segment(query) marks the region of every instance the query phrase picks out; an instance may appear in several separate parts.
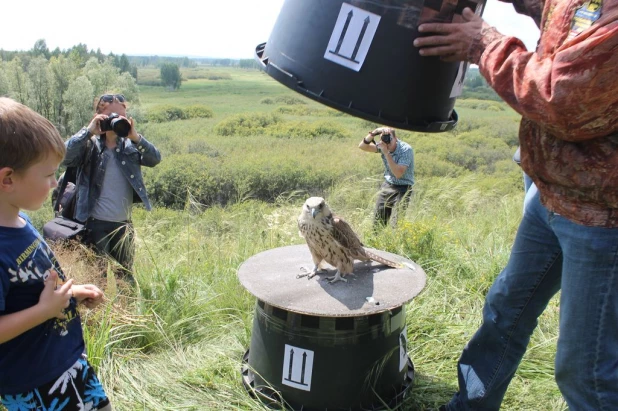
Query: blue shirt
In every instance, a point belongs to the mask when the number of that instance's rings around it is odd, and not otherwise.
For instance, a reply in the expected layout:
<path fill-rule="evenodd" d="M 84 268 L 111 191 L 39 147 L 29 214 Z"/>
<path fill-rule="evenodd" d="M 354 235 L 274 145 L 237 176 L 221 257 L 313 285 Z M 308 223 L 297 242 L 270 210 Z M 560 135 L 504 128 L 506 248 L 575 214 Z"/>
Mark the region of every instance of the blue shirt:
<path fill-rule="evenodd" d="M 29 391 L 53 380 L 71 367 L 78 359 L 84 350 L 84 344 L 80 319 L 76 309 L 76 300 L 71 298 L 70 305 L 65 310 L 66 320 L 53 318 L 0 345 L 0 395 L 17 394 Z M 21 228 L 0 227 L 0 316 L 21 311 L 37 304 L 44 285 L 44 280 L 49 274 L 51 269 L 57 271 L 59 278 L 64 282 L 65 278 L 53 253 L 26 216 L 20 213 L 21 217 L 26 220 L 26 225 Z"/>
<path fill-rule="evenodd" d="M 395 151 L 390 154 L 396 164 L 407 166 L 406 170 L 401 178 L 396 178 L 391 171 L 385 156 L 380 150 L 380 153 L 385 167 L 384 178 L 388 183 L 396 185 L 414 185 L 414 155 L 412 147 L 408 143 L 397 140 Z"/>

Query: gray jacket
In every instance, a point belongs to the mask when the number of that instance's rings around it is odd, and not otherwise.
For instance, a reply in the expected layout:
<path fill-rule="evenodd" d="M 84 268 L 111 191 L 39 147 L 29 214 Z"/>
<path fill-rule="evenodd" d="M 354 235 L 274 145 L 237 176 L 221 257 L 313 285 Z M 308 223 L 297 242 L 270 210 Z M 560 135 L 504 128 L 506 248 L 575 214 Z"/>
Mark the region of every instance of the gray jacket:
<path fill-rule="evenodd" d="M 105 146 L 105 135 L 92 137 L 85 127 L 65 142 L 67 150 L 63 165 L 69 167 L 77 167 L 76 190 L 76 201 L 74 217 L 77 221 L 85 222 L 93 211 L 96 201 L 100 194 L 106 165 L 101 154 Z M 142 202 L 147 210 L 151 210 L 151 205 L 147 195 L 141 171 L 141 165 L 152 167 L 156 166 L 161 160 L 161 155 L 157 148 L 140 135 L 141 139 L 137 144 L 126 138 L 119 138 L 115 150 L 115 156 L 121 166 L 122 173 L 133 188 L 133 202 Z"/>

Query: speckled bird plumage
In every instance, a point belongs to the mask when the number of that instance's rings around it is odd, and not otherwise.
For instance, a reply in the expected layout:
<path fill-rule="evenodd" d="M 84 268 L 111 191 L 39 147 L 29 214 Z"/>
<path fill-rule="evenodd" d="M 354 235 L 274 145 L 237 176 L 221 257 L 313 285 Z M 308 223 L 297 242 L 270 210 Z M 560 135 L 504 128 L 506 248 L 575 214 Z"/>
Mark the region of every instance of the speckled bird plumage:
<path fill-rule="evenodd" d="M 313 271 L 308 274 L 309 278 L 313 277 L 322 267 L 323 260 L 337 269 L 336 275 L 328 278 L 334 282 L 341 280 L 346 282 L 344 275 L 353 274 L 354 260 L 368 261 L 373 260 L 379 261 L 388 265 L 397 264 L 383 259 L 367 252 L 359 238 L 347 222 L 340 217 L 333 214 L 323 198 L 319 197 L 310 197 L 304 204 L 298 220 L 298 226 L 300 235 L 305 238 L 313 259 L 314 265 Z"/>

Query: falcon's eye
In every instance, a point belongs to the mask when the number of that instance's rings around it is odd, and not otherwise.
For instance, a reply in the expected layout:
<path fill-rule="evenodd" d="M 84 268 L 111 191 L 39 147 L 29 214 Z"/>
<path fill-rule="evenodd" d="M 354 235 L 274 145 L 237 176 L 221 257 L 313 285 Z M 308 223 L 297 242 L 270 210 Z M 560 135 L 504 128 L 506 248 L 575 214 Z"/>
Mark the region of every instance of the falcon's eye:
<path fill-rule="evenodd" d="M 310 208 L 308 204 L 306 204 L 306 208 L 309 209 Z"/>

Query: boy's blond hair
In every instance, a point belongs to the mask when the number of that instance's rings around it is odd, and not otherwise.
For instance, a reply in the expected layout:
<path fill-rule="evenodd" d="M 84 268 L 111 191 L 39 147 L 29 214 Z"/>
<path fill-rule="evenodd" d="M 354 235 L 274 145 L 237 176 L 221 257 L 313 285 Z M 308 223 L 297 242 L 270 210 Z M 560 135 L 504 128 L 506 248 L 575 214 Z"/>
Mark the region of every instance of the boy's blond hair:
<path fill-rule="evenodd" d="M 50 121 L 28 107 L 9 98 L 0 97 L 0 168 L 9 167 L 17 172 L 22 171 L 50 155 L 54 155 L 59 159 L 64 158 L 66 150 L 63 140 L 57 130 Z"/>

